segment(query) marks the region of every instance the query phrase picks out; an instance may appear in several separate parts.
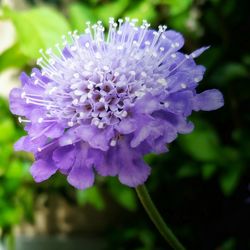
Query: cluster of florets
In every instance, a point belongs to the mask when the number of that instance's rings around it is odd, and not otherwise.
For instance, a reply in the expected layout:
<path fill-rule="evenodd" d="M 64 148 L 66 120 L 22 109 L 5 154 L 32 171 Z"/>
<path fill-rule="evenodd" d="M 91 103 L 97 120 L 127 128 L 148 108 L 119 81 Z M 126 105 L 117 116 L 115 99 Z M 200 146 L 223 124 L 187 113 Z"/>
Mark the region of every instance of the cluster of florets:
<path fill-rule="evenodd" d="M 145 21 L 139 26 L 137 20 L 121 19 L 116 22 L 111 18 L 108 32 L 105 38 L 104 27 L 100 21 L 91 26 L 88 22 L 85 34 L 79 35 L 76 31 L 63 37 L 63 45 L 56 44 L 54 49 L 41 50 L 42 57 L 38 59 L 37 63 L 42 69 L 34 68 L 29 77 L 24 72 L 21 76 L 22 87 L 13 89 L 10 96 L 10 106 L 13 113 L 19 115 L 19 121 L 25 123 L 25 129 L 29 134 L 21 138 L 15 145 L 16 150 L 32 151 L 35 156 L 35 161 L 31 168 L 31 172 L 36 181 L 43 181 L 58 171 L 66 175 L 68 182 L 77 188 L 83 189 L 92 185 L 94 181 L 94 171 L 103 176 L 113 176 L 117 175 L 122 183 L 132 187 L 145 183 L 151 169 L 143 162 L 143 155 L 150 153 L 160 153 L 168 151 L 166 145 L 174 140 L 179 133 L 188 133 L 192 131 L 194 125 L 186 119 L 193 110 L 213 110 L 223 106 L 223 99 L 221 93 L 214 89 L 197 94 L 195 89 L 202 78 L 205 70 L 203 66 L 196 65 L 194 59 L 208 48 L 202 48 L 188 55 L 179 52 L 184 43 L 182 35 L 172 30 L 167 30 L 166 26 L 159 26 L 158 32 L 150 29 L 149 24 Z"/>

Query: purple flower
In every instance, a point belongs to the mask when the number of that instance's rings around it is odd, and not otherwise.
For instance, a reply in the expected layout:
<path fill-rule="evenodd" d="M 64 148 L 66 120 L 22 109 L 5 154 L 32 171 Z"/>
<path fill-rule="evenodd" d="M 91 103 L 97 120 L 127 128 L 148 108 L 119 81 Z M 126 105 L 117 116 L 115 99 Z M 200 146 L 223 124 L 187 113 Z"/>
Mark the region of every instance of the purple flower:
<path fill-rule="evenodd" d="M 168 151 L 166 145 L 176 139 L 178 133 L 190 133 L 194 125 L 186 119 L 194 111 L 204 110 L 208 111 L 220 108 L 223 104 L 222 94 L 217 90 L 213 89 L 197 94 L 196 89 L 203 76 L 205 68 L 195 63 L 194 59 L 202 53 L 207 47 L 201 48 L 187 56 L 179 51 L 184 43 L 182 35 L 172 30 L 166 30 L 166 26 L 159 26 L 158 32 L 150 29 L 149 24 L 144 20 L 140 26 L 136 25 L 137 20 L 119 19 L 117 24 L 111 17 L 107 36 L 105 39 L 104 28 L 100 21 L 91 27 L 89 23 L 84 35 L 78 35 L 76 31 L 63 38 L 63 49 L 57 43 L 54 49 L 47 49 L 37 61 L 41 69 L 34 68 L 30 76 L 22 73 L 21 77 L 22 87 L 13 89 L 10 95 L 10 106 L 12 113 L 19 115 L 19 121 L 26 124 L 25 129 L 28 135 L 21 138 L 15 145 L 16 150 L 31 151 L 35 156 L 35 161 L 30 170 L 34 178 L 38 182 L 44 181 L 58 171 L 67 176 L 68 182 L 76 188 L 83 189 L 93 185 L 95 175 L 95 171 L 102 176 L 118 176 L 120 182 L 131 187 L 135 187 L 145 182 L 150 174 L 150 168 L 143 160 L 144 155 L 150 153 L 160 153 Z"/>

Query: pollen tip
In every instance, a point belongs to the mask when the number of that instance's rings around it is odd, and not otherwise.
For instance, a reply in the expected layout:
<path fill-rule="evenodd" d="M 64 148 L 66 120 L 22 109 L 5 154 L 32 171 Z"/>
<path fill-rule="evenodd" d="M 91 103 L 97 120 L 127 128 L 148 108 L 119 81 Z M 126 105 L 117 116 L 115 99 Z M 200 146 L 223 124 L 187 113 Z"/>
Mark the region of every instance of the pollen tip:
<path fill-rule="evenodd" d="M 118 140 L 113 139 L 112 139 L 110 143 L 110 146 L 114 147 L 115 145 L 116 147 L 117 141 Z"/>

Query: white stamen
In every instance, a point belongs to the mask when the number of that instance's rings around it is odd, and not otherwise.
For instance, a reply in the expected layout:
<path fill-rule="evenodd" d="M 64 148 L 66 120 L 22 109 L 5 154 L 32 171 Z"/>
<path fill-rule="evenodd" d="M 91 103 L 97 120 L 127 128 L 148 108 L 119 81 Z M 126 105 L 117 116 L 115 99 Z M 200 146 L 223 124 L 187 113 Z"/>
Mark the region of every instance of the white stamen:
<path fill-rule="evenodd" d="M 89 83 L 87 86 L 88 89 L 93 89 L 93 85 L 94 87 L 93 83 Z"/>
<path fill-rule="evenodd" d="M 197 77 L 195 77 L 194 80 L 197 84 L 201 79 Z"/>
<path fill-rule="evenodd" d="M 79 91 L 78 89 L 74 91 L 74 94 L 77 96 L 81 96 L 84 92 L 80 90 Z"/>
<path fill-rule="evenodd" d="M 74 125 L 75 124 L 71 121 L 69 121 L 68 124 L 69 127 L 73 127 Z"/>
<path fill-rule="evenodd" d="M 78 99 L 74 99 L 72 102 L 73 105 L 77 105 L 79 103 Z"/>
<path fill-rule="evenodd" d="M 99 119 L 98 118 L 94 118 L 93 117 L 92 122 L 95 126 L 98 126 L 99 124 Z"/>
<path fill-rule="evenodd" d="M 112 139 L 110 143 L 110 146 L 114 147 L 115 145 L 116 147 L 117 141 L 114 139 Z"/>
<path fill-rule="evenodd" d="M 103 65 L 103 69 L 106 71 L 110 70 L 109 69 L 109 67 L 105 65 L 104 67 Z"/>
<path fill-rule="evenodd" d="M 164 85 L 168 84 L 167 83 L 167 80 L 163 78 L 159 78 L 157 81 L 157 83 Z"/>
<path fill-rule="evenodd" d="M 80 74 L 79 73 L 75 73 L 73 74 L 74 78 L 79 79 L 80 78 Z"/>
<path fill-rule="evenodd" d="M 180 87 L 181 85 L 181 88 L 185 89 L 187 86 L 185 83 L 181 83 Z"/>
<path fill-rule="evenodd" d="M 104 123 L 103 122 L 99 122 L 98 127 L 99 129 L 100 127 L 100 129 L 104 127 Z"/>
<path fill-rule="evenodd" d="M 43 122 L 43 118 L 41 116 L 38 120 L 38 123 L 42 123 Z"/>
<path fill-rule="evenodd" d="M 170 104 L 169 102 L 165 102 L 164 105 L 165 108 L 167 108 L 171 105 Z"/>
<path fill-rule="evenodd" d="M 93 96 L 93 95 L 90 91 L 87 95 L 87 97 L 91 99 Z"/>
<path fill-rule="evenodd" d="M 127 117 L 128 113 L 127 111 L 123 111 L 121 115 L 123 116 L 121 117 L 125 117 L 123 118 Z"/>
<path fill-rule="evenodd" d="M 50 91 L 49 89 L 49 95 L 53 95 L 52 94 L 56 89 L 57 91 L 57 87 L 53 87 Z"/>

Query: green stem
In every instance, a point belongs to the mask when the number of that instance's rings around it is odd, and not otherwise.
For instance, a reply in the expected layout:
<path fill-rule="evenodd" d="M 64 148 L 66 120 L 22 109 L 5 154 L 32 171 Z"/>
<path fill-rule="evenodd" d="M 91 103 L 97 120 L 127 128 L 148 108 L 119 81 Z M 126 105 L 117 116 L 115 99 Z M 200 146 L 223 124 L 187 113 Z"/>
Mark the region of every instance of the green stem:
<path fill-rule="evenodd" d="M 136 187 L 136 191 L 139 198 L 150 218 L 157 228 L 158 230 L 165 239 L 173 249 L 178 250 L 185 250 L 184 246 L 180 243 L 171 230 L 166 224 L 151 199 L 146 187 L 143 185 L 139 185 L 141 186 Z"/>

